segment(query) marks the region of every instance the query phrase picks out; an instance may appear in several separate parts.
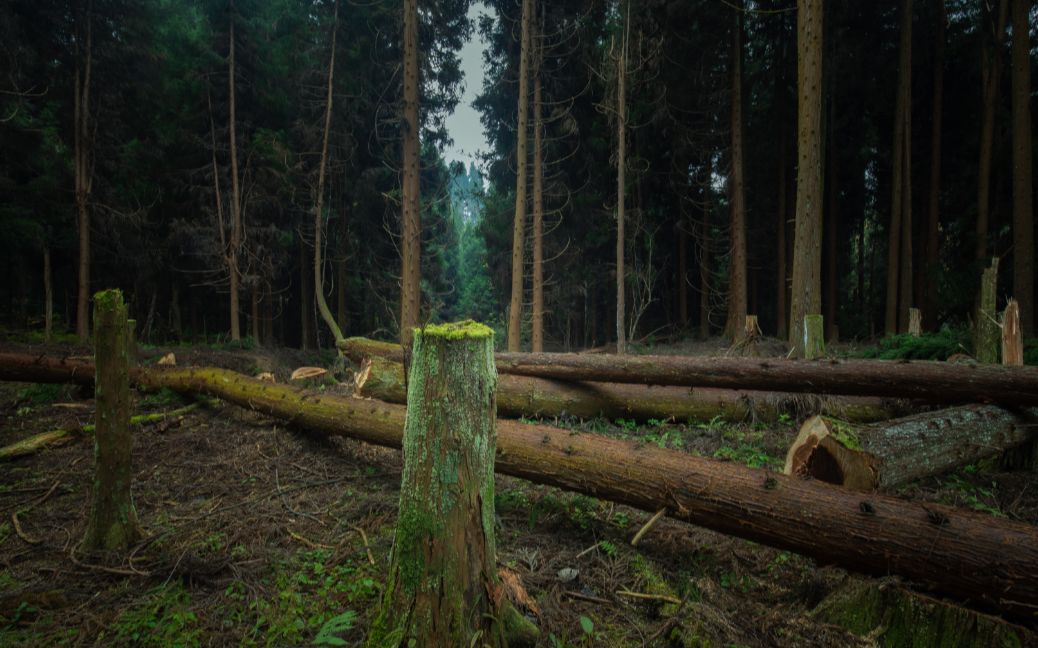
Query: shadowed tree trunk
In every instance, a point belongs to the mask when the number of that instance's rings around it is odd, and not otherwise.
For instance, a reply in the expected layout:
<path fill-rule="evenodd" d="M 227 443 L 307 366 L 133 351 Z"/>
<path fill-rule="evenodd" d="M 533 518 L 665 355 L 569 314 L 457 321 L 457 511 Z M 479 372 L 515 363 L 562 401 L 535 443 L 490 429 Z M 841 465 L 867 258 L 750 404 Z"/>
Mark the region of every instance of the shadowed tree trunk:
<path fill-rule="evenodd" d="M 934 50 L 933 108 L 931 128 L 931 149 L 927 231 L 925 248 L 926 254 L 926 263 L 922 298 L 923 320 L 926 326 L 934 327 L 937 323 L 937 282 L 939 251 L 939 212 L 940 206 L 943 105 L 945 36 L 947 19 L 945 5 L 945 0 L 936 0 L 937 20 Z"/>
<path fill-rule="evenodd" d="M 511 266 L 511 293 L 510 298 L 507 348 L 511 351 L 520 351 L 521 340 L 524 267 L 525 227 L 527 192 L 527 168 L 528 164 L 527 141 L 529 101 L 529 67 L 531 56 L 531 35 L 534 8 L 532 0 L 523 0 L 522 5 L 519 82 L 516 157 L 516 183 Z"/>
<path fill-rule="evenodd" d="M 90 213 L 89 209 L 93 177 L 93 139 L 94 129 L 91 122 L 90 97 L 92 62 L 92 2 L 89 2 L 85 13 L 86 29 L 84 51 L 80 52 L 80 40 L 77 33 L 76 50 L 82 58 L 82 73 L 77 60 L 75 76 L 74 123 L 74 179 L 79 245 L 76 332 L 80 342 L 86 342 L 90 336 L 89 313 L 91 245 L 90 240 Z"/>
<path fill-rule="evenodd" d="M 709 319 L 711 290 L 710 281 L 712 257 L 711 252 L 712 239 L 711 232 L 711 185 L 713 177 L 713 155 L 711 151 L 707 156 L 705 177 L 703 187 L 703 196 L 702 233 L 700 244 L 701 249 L 700 270 L 700 326 L 699 335 L 700 339 L 707 339 L 710 334 L 710 323 Z"/>
<path fill-rule="evenodd" d="M 43 280 L 44 278 L 45 341 L 49 343 L 51 341 L 53 326 L 53 296 L 52 269 L 50 247 L 45 244 L 43 250 Z"/>
<path fill-rule="evenodd" d="M 95 466 L 91 507 L 83 547 L 87 551 L 115 551 L 127 548 L 142 536 L 131 494 L 131 457 L 132 439 L 129 426 L 130 397 L 129 392 L 129 329 L 127 323 L 127 309 L 120 290 L 108 290 L 96 294 L 94 298 L 96 321 L 96 355 L 97 363 L 95 393 L 96 402 L 95 425 Z"/>
<path fill-rule="evenodd" d="M 229 9 L 229 48 L 228 63 L 229 105 L 229 138 L 231 170 L 231 211 L 232 221 L 230 243 L 227 257 L 230 287 L 230 319 L 231 339 L 235 341 L 240 340 L 239 303 L 240 272 L 238 260 L 242 241 L 242 229 L 241 206 L 236 139 L 235 48 L 235 8 L 232 0 Z"/>
<path fill-rule="evenodd" d="M 788 338 L 787 287 L 787 260 L 786 256 L 787 240 L 787 183 L 786 142 L 784 134 L 781 138 L 779 166 L 779 180 L 776 231 L 776 336 L 780 339 Z"/>
<path fill-rule="evenodd" d="M 341 329 L 332 314 L 324 294 L 322 254 L 324 193 L 325 178 L 328 159 L 328 146 L 331 127 L 336 37 L 338 26 L 338 1 L 334 6 L 334 12 L 327 81 L 326 105 L 316 200 L 314 210 L 314 290 L 318 311 L 332 333 L 336 343 L 344 339 Z"/>
<path fill-rule="evenodd" d="M 419 117 L 418 15 L 417 0 L 404 0 L 403 41 L 403 109 L 401 126 L 402 134 L 402 259 L 400 336 L 402 343 L 409 346 L 413 328 L 418 326 L 421 303 L 421 222 L 420 218 Z"/>
<path fill-rule="evenodd" d="M 803 322 L 806 315 L 819 313 L 821 309 L 821 250 L 823 189 L 822 178 L 822 144 L 821 121 L 822 99 L 823 13 L 822 0 L 798 0 L 797 28 L 798 36 L 798 168 L 789 342 L 798 356 L 803 354 Z"/>
<path fill-rule="evenodd" d="M 912 0 L 902 0 L 900 27 L 898 90 L 895 114 L 893 154 L 892 205 L 888 236 L 887 279 L 885 321 L 885 334 L 892 335 L 907 328 L 907 310 L 911 305 L 911 129 L 911 48 Z"/>
<path fill-rule="evenodd" d="M 508 623 L 518 615 L 501 593 L 496 566 L 494 495 L 494 465 L 496 445 L 495 406 L 496 372 L 493 357 L 493 332 L 482 324 L 466 323 L 429 326 L 414 332 L 414 349 L 408 387 L 408 407 L 402 442 L 404 461 L 397 526 L 382 607 L 369 632 L 367 646 L 475 646 L 508 646 Z"/>
<path fill-rule="evenodd" d="M 543 59 L 543 46 L 540 40 L 544 36 L 541 28 L 534 39 L 537 43 L 533 45 L 534 67 L 533 123 L 534 133 L 533 168 L 533 272 L 532 289 L 533 293 L 532 316 L 532 352 L 543 352 L 544 331 L 543 260 L 543 137 L 542 106 L 541 66 Z"/>
<path fill-rule="evenodd" d="M 1013 285 L 1014 295 L 1019 304 L 1021 333 L 1025 338 L 1034 335 L 1034 231 L 1031 117 L 1030 113 L 1031 67 L 1028 18 L 1029 10 L 1033 3 L 1028 0 L 1012 0 L 1012 90 L 1013 152 Z"/>
<path fill-rule="evenodd" d="M 742 60 L 743 0 L 736 0 L 731 46 L 731 126 L 732 164 L 730 184 L 731 218 L 731 258 L 729 266 L 728 306 L 725 335 L 735 343 L 744 338 L 744 327 L 747 311 L 747 258 L 744 185 L 742 120 Z"/>
<path fill-rule="evenodd" d="M 978 169 L 978 192 L 975 259 L 985 264 L 989 257 L 988 244 L 988 234 L 991 204 L 991 175 L 994 133 L 1001 75 L 1002 53 L 1008 15 L 1008 0 L 999 0 L 997 16 L 990 16 L 987 2 L 981 2 L 982 30 L 984 43 L 981 50 L 982 98 Z M 994 34 L 989 33 L 987 23 L 994 17 L 995 29 Z"/>

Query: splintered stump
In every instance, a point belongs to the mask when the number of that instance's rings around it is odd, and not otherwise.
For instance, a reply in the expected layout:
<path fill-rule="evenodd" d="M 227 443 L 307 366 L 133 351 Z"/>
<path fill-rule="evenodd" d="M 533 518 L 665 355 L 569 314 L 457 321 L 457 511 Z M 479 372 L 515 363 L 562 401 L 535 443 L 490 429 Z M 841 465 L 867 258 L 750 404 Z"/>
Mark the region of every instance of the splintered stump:
<path fill-rule="evenodd" d="M 87 551 L 116 551 L 124 549 L 142 537 L 131 493 L 131 446 L 129 403 L 129 338 L 126 307 L 120 290 L 107 290 L 94 295 L 95 313 L 95 351 L 97 365 L 95 391 L 96 406 L 95 421 L 95 461 L 92 500 L 83 547 Z"/>
<path fill-rule="evenodd" d="M 497 405 L 499 415 L 511 417 L 551 417 L 560 416 L 622 418 L 642 420 L 710 421 L 716 419 L 733 422 L 752 421 L 776 422 L 784 415 L 792 417 L 822 413 L 846 420 L 869 422 L 888 419 L 909 412 L 911 403 L 870 397 L 832 397 L 718 389 L 559 381 L 540 378 L 502 374 L 498 378 Z M 376 355 L 364 359 L 355 377 L 354 392 L 357 396 L 401 404 L 406 402 L 406 389 L 402 364 Z"/>
<path fill-rule="evenodd" d="M 796 439 L 788 451 L 784 470 L 785 474 L 807 476 L 855 490 L 868 491 L 887 489 L 995 455 L 1028 442 L 1035 436 L 1034 411 L 1011 411 L 995 406 L 965 406 L 910 416 L 881 423 L 858 425 L 823 416 L 815 416 L 804 422 Z"/>
<path fill-rule="evenodd" d="M 922 317 L 921 310 L 917 308 L 909 308 L 909 323 L 908 332 L 910 336 L 917 337 L 921 337 L 922 323 Z"/>
<path fill-rule="evenodd" d="M 975 355 L 978 361 L 984 363 L 994 363 L 998 362 L 999 341 L 1000 337 L 998 324 L 995 318 L 996 314 L 997 285 L 999 258 L 994 257 L 989 268 L 984 270 L 982 275 L 979 305 L 975 333 Z"/>
<path fill-rule="evenodd" d="M 494 520 L 495 399 L 496 375 L 493 358 L 493 332 L 487 327 L 469 322 L 415 329 L 403 442 L 404 463 L 397 525 L 387 586 L 380 612 L 368 637 L 368 646 L 507 646 L 509 622 L 518 615 L 503 596 L 497 577 Z"/>
<path fill-rule="evenodd" d="M 1008 366 L 1024 366 L 1023 347 L 1023 340 L 1020 326 L 1019 305 L 1015 300 L 1009 300 L 1003 315 L 1002 328 L 1002 364 Z"/>

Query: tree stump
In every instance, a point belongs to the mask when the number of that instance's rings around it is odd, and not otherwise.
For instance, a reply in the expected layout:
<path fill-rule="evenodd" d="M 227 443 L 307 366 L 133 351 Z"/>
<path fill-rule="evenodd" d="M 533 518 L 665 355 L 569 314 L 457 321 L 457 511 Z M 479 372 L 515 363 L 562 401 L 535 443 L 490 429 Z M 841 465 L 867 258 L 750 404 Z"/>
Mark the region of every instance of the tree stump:
<path fill-rule="evenodd" d="M 921 337 L 921 317 L 922 317 L 920 309 L 916 308 L 909 308 L 909 323 L 908 332 L 910 336 L 917 337 Z"/>
<path fill-rule="evenodd" d="M 804 422 L 796 439 L 788 451 L 784 473 L 808 476 L 854 490 L 867 491 L 892 488 L 917 479 L 946 471 L 1024 444 L 1034 438 L 1034 410 L 1011 411 L 995 406 L 967 406 L 924 413 L 880 423 L 857 425 L 818 415 Z"/>
<path fill-rule="evenodd" d="M 493 332 L 488 327 L 470 322 L 415 328 L 403 442 L 404 463 L 398 519 L 387 585 L 381 609 L 368 638 L 367 646 L 506 646 L 513 627 L 526 623 L 504 597 L 497 578 L 494 524 L 494 471 L 496 440 L 496 372 L 493 355 Z"/>
<path fill-rule="evenodd" d="M 1002 364 L 1009 366 L 1024 366 L 1023 351 L 1023 342 L 1020 325 L 1019 305 L 1016 301 L 1010 299 L 1005 309 L 1002 324 Z"/>
<path fill-rule="evenodd" d="M 812 360 L 825 356 L 824 330 L 824 323 L 823 316 L 819 314 L 809 314 L 804 316 L 803 347 L 804 359 Z"/>
<path fill-rule="evenodd" d="M 129 333 L 126 307 L 120 290 L 107 290 L 95 294 L 95 348 L 96 362 L 95 465 L 92 500 L 83 546 L 86 551 L 119 551 L 138 541 L 142 536 L 131 494 L 132 471 L 131 466 L 132 437 L 130 431 L 129 374 Z"/>
<path fill-rule="evenodd" d="M 982 363 L 998 363 L 999 329 L 996 319 L 996 311 L 997 281 L 999 258 L 993 257 L 990 268 L 984 269 L 981 285 L 981 294 L 977 317 L 975 339 L 976 360 Z"/>

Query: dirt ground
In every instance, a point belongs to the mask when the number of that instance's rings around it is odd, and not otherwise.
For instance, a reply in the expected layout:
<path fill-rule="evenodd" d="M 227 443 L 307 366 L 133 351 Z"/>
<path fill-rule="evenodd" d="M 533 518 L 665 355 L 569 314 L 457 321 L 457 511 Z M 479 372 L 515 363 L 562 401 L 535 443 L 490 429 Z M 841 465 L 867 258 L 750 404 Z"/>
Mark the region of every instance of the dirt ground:
<path fill-rule="evenodd" d="M 133 495 L 146 538 L 120 562 L 107 562 L 79 551 L 89 499 L 92 447 L 89 437 L 0 465 L 0 646 L 98 645 L 103 646 L 358 645 L 378 604 L 392 542 L 401 470 L 400 453 L 344 439 L 324 440 L 231 405 L 215 403 L 182 416 L 135 428 Z M 634 548 L 629 540 L 649 520 L 649 513 L 499 475 L 497 493 L 499 565 L 516 573 L 538 608 L 526 611 L 540 625 L 542 646 L 870 646 L 882 641 L 882 635 L 859 636 L 815 620 L 810 613 L 825 596 L 856 576 L 793 554 L 664 519 Z M 774 426 L 712 422 L 682 423 L 590 420 L 552 422 L 764 468 L 780 469 L 786 447 L 796 434 L 795 420 Z M 1038 524 L 1038 483 L 1034 473 L 1000 472 L 974 466 L 906 488 L 900 495 L 970 507 Z M 78 426 L 93 420 L 93 394 L 75 387 L 0 383 L 0 446 L 44 431 Z M 294 352 L 229 351 L 177 348 L 178 364 L 220 365 L 252 375 L 269 370 L 283 380 L 295 366 L 330 361 Z M 171 411 L 191 402 L 173 393 L 135 394 L 135 413 Z M 687 354 L 716 351 L 710 344 L 673 349 Z M 36 352 L 84 353 L 80 350 L 32 347 Z M 348 392 L 346 383 L 324 389 Z M 8 342 L 3 350 L 29 350 Z"/>

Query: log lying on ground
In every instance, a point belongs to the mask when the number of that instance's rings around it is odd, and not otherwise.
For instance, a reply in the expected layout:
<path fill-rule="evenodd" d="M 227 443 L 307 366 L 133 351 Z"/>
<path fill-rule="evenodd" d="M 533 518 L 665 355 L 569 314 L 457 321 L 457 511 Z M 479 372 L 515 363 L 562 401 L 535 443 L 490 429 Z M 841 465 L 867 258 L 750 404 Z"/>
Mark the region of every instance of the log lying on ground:
<path fill-rule="evenodd" d="M 881 495 L 862 495 L 831 485 L 665 450 L 650 444 L 633 443 L 545 426 L 502 420 L 498 422 L 498 447 L 494 467 L 499 472 L 650 511 L 666 508 L 670 517 L 734 536 L 793 551 L 852 570 L 875 575 L 899 575 L 975 607 L 997 611 L 1034 626 L 1038 622 L 1038 527 L 936 504 L 905 501 Z M 136 372 L 138 384 L 184 392 L 202 393 L 291 422 L 318 433 L 348 437 L 379 445 L 400 448 L 406 408 L 377 401 L 309 393 L 289 386 L 265 383 L 222 369 L 168 368 Z"/>
<path fill-rule="evenodd" d="M 823 416 L 815 416 L 804 422 L 796 439 L 788 451 L 784 471 L 788 475 L 806 476 L 860 491 L 886 490 L 925 477 L 938 474 L 1021 445 L 1035 438 L 1036 413 L 1032 410 L 1009 410 L 996 406 L 972 405 L 918 414 L 881 423 L 858 425 Z"/>
<path fill-rule="evenodd" d="M 748 420 L 775 422 L 783 415 L 796 416 L 822 413 L 844 420 L 862 422 L 885 420 L 908 413 L 909 402 L 863 397 L 835 397 L 699 388 L 557 381 L 533 377 L 501 375 L 498 382 L 497 402 L 499 414 L 510 417 L 543 417 L 560 416 L 626 418 L 639 420 L 672 418 L 678 422 L 721 420 L 736 422 Z M 376 355 L 363 360 L 356 376 L 355 395 L 395 403 L 406 404 L 406 392 L 402 364 Z"/>
<path fill-rule="evenodd" d="M 840 360 L 830 359 L 810 361 L 779 358 L 756 359 L 752 358 L 610 355 L 559 353 L 496 353 L 495 358 L 499 374 L 523 375 L 570 381 L 615 382 L 634 384 L 665 385 L 772 391 L 881 396 L 949 403 L 987 402 L 1008 405 L 1038 406 L 1038 367 L 1006 367 L 976 364 L 953 364 L 929 361 Z M 402 353 L 399 346 L 350 338 L 342 343 L 343 352 L 352 357 L 378 355 L 401 361 Z"/>

